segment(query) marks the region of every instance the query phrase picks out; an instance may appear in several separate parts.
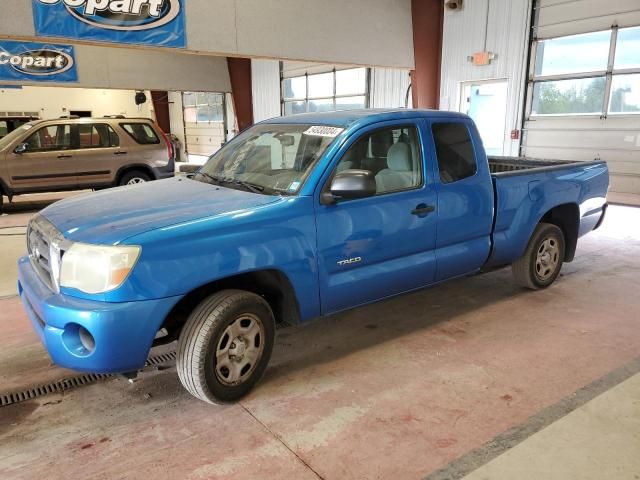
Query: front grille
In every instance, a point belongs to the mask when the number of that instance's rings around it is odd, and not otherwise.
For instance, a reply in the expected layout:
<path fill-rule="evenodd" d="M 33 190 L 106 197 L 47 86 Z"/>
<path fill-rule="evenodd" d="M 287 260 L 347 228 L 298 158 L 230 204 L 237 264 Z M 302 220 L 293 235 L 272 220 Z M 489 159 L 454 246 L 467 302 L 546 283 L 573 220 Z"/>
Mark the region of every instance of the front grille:
<path fill-rule="evenodd" d="M 41 279 L 49 288 L 55 291 L 59 290 L 58 279 L 59 281 L 60 261 L 65 249 L 65 240 L 61 233 L 56 229 L 54 225 L 41 215 L 37 215 L 29 223 L 27 230 L 27 249 L 31 263 Z"/>

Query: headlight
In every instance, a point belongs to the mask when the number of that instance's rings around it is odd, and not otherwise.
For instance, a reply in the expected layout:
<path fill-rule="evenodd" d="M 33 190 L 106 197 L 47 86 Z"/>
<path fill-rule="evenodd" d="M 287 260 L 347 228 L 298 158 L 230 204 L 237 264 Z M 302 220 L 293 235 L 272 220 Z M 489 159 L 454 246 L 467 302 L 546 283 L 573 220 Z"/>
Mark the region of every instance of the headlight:
<path fill-rule="evenodd" d="M 137 246 L 106 246 L 75 243 L 62 256 L 60 276 L 60 286 L 77 289 L 90 294 L 103 293 L 114 289 L 122 285 L 139 258 L 141 247 Z"/>

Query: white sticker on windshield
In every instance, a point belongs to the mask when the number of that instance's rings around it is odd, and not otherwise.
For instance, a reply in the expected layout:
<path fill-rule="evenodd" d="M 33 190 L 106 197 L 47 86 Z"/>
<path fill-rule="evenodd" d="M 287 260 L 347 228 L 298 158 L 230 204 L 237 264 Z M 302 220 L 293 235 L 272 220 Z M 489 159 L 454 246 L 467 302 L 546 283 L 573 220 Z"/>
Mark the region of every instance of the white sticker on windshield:
<path fill-rule="evenodd" d="M 288 189 L 290 192 L 294 192 L 299 188 L 300 184 L 300 182 L 299 181 L 295 181 L 291 183 Z"/>
<path fill-rule="evenodd" d="M 303 133 L 309 135 L 327 137 L 335 137 L 341 133 L 344 129 L 343 128 L 327 126 L 312 126 Z"/>

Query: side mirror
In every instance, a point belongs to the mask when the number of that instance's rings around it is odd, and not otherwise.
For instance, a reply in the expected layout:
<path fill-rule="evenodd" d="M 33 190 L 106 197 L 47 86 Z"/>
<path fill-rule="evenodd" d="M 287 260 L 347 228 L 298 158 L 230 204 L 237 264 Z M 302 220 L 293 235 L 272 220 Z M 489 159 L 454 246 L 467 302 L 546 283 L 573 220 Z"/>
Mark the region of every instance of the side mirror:
<path fill-rule="evenodd" d="M 374 173 L 368 170 L 350 169 L 336 174 L 332 181 L 329 192 L 323 193 L 323 204 L 330 204 L 335 202 L 335 200 L 346 199 L 344 200 L 363 198 L 375 195 L 377 188 Z"/>
<path fill-rule="evenodd" d="M 21 154 L 25 153 L 28 149 L 28 144 L 26 143 L 21 143 L 15 147 L 14 152 L 16 154 Z"/>

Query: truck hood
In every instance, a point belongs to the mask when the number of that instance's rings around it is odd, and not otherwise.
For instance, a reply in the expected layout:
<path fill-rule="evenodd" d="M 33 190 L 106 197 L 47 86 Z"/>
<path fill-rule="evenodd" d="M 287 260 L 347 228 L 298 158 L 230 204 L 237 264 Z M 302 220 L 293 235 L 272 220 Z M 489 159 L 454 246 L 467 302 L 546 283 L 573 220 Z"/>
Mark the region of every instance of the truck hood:
<path fill-rule="evenodd" d="M 57 202 L 43 210 L 41 214 L 54 224 L 68 240 L 98 244 L 117 244 L 132 236 L 156 229 L 193 220 L 256 208 L 277 201 L 280 197 L 259 194 L 227 188 L 184 178 L 174 178 L 112 189 L 77 196 Z"/>

